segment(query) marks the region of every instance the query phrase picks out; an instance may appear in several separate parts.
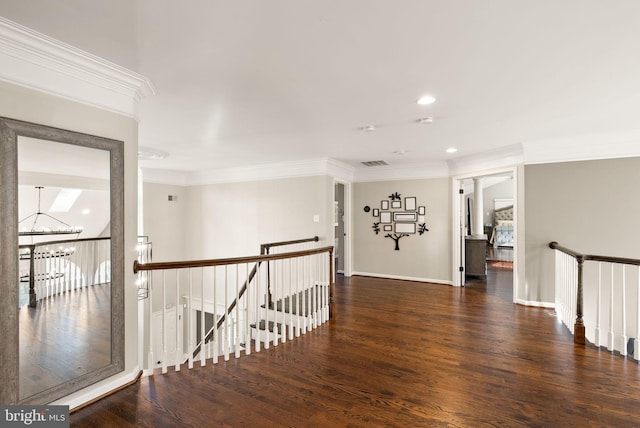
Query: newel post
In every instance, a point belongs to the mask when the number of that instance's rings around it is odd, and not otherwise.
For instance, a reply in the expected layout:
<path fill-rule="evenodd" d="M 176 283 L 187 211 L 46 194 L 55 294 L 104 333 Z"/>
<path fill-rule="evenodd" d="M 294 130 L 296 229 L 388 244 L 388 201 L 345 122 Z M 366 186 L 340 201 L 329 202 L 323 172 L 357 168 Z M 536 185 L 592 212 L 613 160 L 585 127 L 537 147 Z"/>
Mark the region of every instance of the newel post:
<path fill-rule="evenodd" d="M 585 328 L 583 320 L 583 270 L 584 256 L 578 255 L 576 258 L 578 265 L 578 274 L 577 295 L 576 318 L 574 326 L 574 343 L 582 345 L 586 345 Z"/>

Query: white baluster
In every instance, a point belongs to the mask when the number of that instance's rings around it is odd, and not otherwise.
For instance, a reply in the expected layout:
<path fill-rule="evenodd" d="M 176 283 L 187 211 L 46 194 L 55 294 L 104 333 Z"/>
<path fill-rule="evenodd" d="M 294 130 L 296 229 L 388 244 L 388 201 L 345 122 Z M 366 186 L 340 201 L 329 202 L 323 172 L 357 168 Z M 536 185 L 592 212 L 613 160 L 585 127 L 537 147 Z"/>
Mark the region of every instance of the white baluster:
<path fill-rule="evenodd" d="M 155 367 L 154 348 L 154 332 L 153 305 L 153 295 L 152 284 L 149 284 L 148 310 L 148 333 L 149 343 L 148 364 L 147 368 L 150 374 L 152 373 Z M 153 274 L 153 271 L 150 272 Z"/>
<path fill-rule="evenodd" d="M 626 356 L 627 354 L 627 342 L 628 338 L 626 332 L 626 270 L 624 265 L 620 265 L 622 266 L 622 347 L 620 351 L 621 355 Z"/>
<path fill-rule="evenodd" d="M 611 286 L 610 291 L 609 320 L 609 324 L 608 345 L 608 349 L 613 352 L 614 350 L 614 341 L 615 337 L 613 329 L 614 317 L 614 265 L 610 263 L 611 267 Z"/>
<path fill-rule="evenodd" d="M 240 321 L 239 313 L 240 303 L 239 298 L 240 300 L 239 289 L 239 266 L 240 265 L 236 264 L 236 279 L 235 283 L 236 287 L 235 302 L 236 300 L 235 311 L 235 322 L 233 323 L 234 327 L 234 333 L 235 355 L 236 359 L 240 357 L 240 333 L 239 329 Z"/>
<path fill-rule="evenodd" d="M 634 341 L 634 358 L 636 361 L 640 360 L 640 300 L 640 265 L 637 268 L 637 277 L 638 281 L 637 288 L 637 295 L 636 318 L 636 337 Z"/>
<path fill-rule="evenodd" d="M 167 340 L 166 336 L 167 332 L 166 325 L 166 271 L 163 270 L 162 281 L 162 317 L 161 321 L 162 331 L 162 372 L 163 374 L 167 373 L 167 357 L 168 357 L 166 348 Z"/>
<path fill-rule="evenodd" d="M 259 329 L 260 315 L 260 310 L 262 291 L 260 287 L 260 281 L 262 265 L 260 265 L 257 272 L 256 276 L 255 293 L 255 304 L 254 302 L 255 317 L 254 321 L 255 325 L 255 332 L 256 336 L 254 340 L 255 351 L 260 353 L 260 333 Z"/>
<path fill-rule="evenodd" d="M 292 259 L 288 259 L 287 262 L 288 267 L 287 272 L 288 282 L 287 286 L 288 304 L 288 314 L 283 315 L 288 316 L 289 320 L 288 325 L 288 338 L 291 340 L 293 337 L 293 298 L 294 300 L 292 286 L 293 270 L 293 266 Z M 284 300 L 283 303 L 284 306 Z"/>
<path fill-rule="evenodd" d="M 201 302 L 200 319 L 200 363 L 203 368 L 206 364 L 206 355 L 207 345 L 205 342 L 205 305 L 204 307 L 205 299 L 205 290 L 204 286 L 205 268 L 201 266 L 200 298 Z M 215 285 L 214 287 L 214 313 L 215 315 Z M 215 335 L 215 325 L 216 319 L 214 314 L 214 333 Z"/>
<path fill-rule="evenodd" d="M 598 262 L 598 285 L 596 299 L 596 325 L 594 342 L 597 347 L 602 346 L 601 327 L 601 305 L 602 283 L 602 262 Z"/>
<path fill-rule="evenodd" d="M 193 306 L 192 302 L 193 296 L 193 269 L 189 268 L 189 285 L 187 305 L 187 318 L 188 344 L 187 348 L 188 354 L 188 368 L 191 369 L 193 368 L 193 350 L 194 352 L 193 334 L 192 330 L 193 326 L 192 314 Z"/>
<path fill-rule="evenodd" d="M 180 327 L 180 323 L 182 312 L 182 306 L 180 303 L 180 299 L 179 295 L 180 291 L 180 270 L 176 268 L 175 302 L 175 340 L 174 361 L 175 371 L 178 372 L 180 371 L 180 366 L 182 358 L 182 340 L 180 340 L 180 336 L 183 329 Z"/>
<path fill-rule="evenodd" d="M 300 293 L 302 281 L 301 269 L 300 265 L 302 261 L 299 257 L 295 259 L 296 263 L 295 276 L 295 293 L 296 317 L 296 337 L 299 337 L 301 333 L 303 325 L 302 320 L 302 316 L 301 311 L 302 301 Z"/>
<path fill-rule="evenodd" d="M 245 276 L 246 280 L 245 281 L 246 287 L 243 302 L 244 300 L 244 335 L 245 351 L 245 355 L 251 355 L 250 336 L 250 327 L 249 306 L 249 302 L 251 294 L 250 290 L 251 290 L 249 263 L 245 264 L 246 270 Z"/>

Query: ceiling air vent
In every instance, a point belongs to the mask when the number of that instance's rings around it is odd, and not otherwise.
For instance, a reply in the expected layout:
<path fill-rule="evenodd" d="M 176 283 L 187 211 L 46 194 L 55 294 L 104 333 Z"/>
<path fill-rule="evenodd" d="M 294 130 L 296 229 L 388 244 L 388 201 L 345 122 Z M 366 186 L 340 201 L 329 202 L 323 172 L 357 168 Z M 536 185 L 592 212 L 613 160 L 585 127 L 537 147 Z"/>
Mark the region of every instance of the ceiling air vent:
<path fill-rule="evenodd" d="M 384 166 L 388 165 L 388 163 L 382 160 L 379 160 L 375 161 L 370 161 L 360 162 L 364 165 L 368 167 L 380 166 Z"/>

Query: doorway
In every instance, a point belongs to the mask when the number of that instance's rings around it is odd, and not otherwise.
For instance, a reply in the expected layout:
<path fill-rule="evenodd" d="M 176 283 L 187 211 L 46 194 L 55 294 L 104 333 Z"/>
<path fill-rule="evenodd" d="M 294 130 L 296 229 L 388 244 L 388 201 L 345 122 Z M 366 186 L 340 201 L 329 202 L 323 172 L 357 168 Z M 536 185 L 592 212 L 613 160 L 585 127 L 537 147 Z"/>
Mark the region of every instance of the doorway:
<path fill-rule="evenodd" d="M 346 234 L 345 229 L 345 184 L 336 181 L 335 186 L 334 209 L 334 248 L 335 272 L 339 274 L 344 274 L 345 268 L 345 250 L 344 252 Z"/>
<path fill-rule="evenodd" d="M 473 175 L 454 177 L 454 196 L 453 201 L 454 225 L 454 285 L 485 290 L 489 294 L 497 295 L 511 302 L 516 302 L 517 278 L 517 244 L 516 240 L 517 220 L 517 172 L 516 167 L 502 170 Z"/>

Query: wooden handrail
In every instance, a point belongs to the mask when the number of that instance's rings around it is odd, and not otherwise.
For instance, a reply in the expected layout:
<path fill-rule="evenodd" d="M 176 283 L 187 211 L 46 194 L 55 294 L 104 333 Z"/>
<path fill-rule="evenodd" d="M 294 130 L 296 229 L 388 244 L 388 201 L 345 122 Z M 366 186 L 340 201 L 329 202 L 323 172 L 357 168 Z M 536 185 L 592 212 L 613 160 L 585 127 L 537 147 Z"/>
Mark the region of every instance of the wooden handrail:
<path fill-rule="evenodd" d="M 631 265 L 640 266 L 640 259 L 626 258 L 607 256 L 584 254 L 578 253 L 568 248 L 560 246 L 557 242 L 553 241 L 548 244 L 551 249 L 555 249 L 576 258 L 581 258 L 585 261 L 595 261 L 612 263 L 621 264 L 627 264 Z"/>
<path fill-rule="evenodd" d="M 316 236 L 315 237 L 296 240 L 284 241 L 269 243 L 261 244 L 261 254 L 268 254 L 268 250 L 272 247 L 290 245 L 309 242 L 318 242 L 320 237 Z"/>
<path fill-rule="evenodd" d="M 586 344 L 586 336 L 585 327 L 583 319 L 583 266 L 585 261 L 595 261 L 620 264 L 626 264 L 640 266 L 640 260 L 636 259 L 615 257 L 595 255 L 583 254 L 577 252 L 566 247 L 560 246 L 557 241 L 553 241 L 548 244 L 550 248 L 561 252 L 575 258 L 577 262 L 578 273 L 577 280 L 576 320 L 574 324 L 574 343 L 584 345 Z"/>
<path fill-rule="evenodd" d="M 313 249 L 268 255 L 269 247 L 297 244 L 307 242 L 316 242 L 320 239 L 316 236 L 312 238 L 263 244 L 261 246 L 262 255 L 231 258 L 196 260 L 172 262 L 163 262 L 141 263 L 137 260 L 134 261 L 133 270 L 135 274 L 142 271 L 177 269 L 255 263 L 254 267 L 235 298 L 217 322 L 215 327 L 212 327 L 196 347 L 193 353 L 194 358 L 201 349 L 203 343 L 209 342 L 215 333 L 225 322 L 226 316 L 230 314 L 237 304 L 237 300 L 243 296 L 252 280 L 256 276 L 259 266 L 264 262 L 301 257 L 328 252 L 330 269 L 329 280 L 329 319 L 333 319 L 335 315 L 334 298 L 335 286 L 333 278 L 333 246 L 327 246 Z"/>
<path fill-rule="evenodd" d="M 262 255 L 241 257 L 220 259 L 193 260 L 189 261 L 163 262 L 141 263 L 134 261 L 133 270 L 135 274 L 140 271 L 161 270 L 201 267 L 217 266 L 259 262 L 300 257 L 328 252 L 333 252 L 333 246 L 319 247 L 321 248 L 269 255 Z"/>
<path fill-rule="evenodd" d="M 19 248 L 28 248 L 32 246 L 39 246 L 59 244 L 68 243 L 85 242 L 89 241 L 110 240 L 112 237 L 96 237 L 94 238 L 84 238 L 68 240 L 49 241 L 45 242 L 38 242 L 31 244 L 23 244 L 19 245 Z"/>

